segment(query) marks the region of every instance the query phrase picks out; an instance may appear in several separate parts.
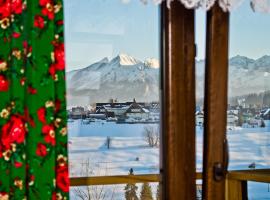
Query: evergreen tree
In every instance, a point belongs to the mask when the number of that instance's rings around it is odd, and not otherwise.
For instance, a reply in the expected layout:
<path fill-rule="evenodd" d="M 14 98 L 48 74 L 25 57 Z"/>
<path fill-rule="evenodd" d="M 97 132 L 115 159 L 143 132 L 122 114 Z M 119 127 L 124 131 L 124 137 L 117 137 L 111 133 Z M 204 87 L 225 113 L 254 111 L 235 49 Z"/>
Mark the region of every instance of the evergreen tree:
<path fill-rule="evenodd" d="M 125 187 L 125 199 L 128 200 L 139 200 L 138 196 L 137 195 L 137 191 L 138 187 L 133 183 L 128 183 Z M 129 175 L 133 175 L 133 169 L 131 168 L 129 172 Z"/>
<path fill-rule="evenodd" d="M 152 192 L 151 185 L 150 187 L 149 183 L 144 183 L 142 186 L 142 188 L 140 196 L 140 200 L 153 200 Z"/>

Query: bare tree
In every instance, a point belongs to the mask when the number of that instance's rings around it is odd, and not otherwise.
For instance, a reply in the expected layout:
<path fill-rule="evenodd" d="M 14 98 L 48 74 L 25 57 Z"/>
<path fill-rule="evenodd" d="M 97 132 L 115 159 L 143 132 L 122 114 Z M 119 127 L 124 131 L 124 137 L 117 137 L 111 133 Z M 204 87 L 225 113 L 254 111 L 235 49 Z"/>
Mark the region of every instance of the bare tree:
<path fill-rule="evenodd" d="M 152 126 L 144 126 L 143 134 L 145 138 L 146 141 L 150 147 L 155 147 L 159 146 L 159 142 L 160 138 L 159 133 L 159 128 L 156 128 Z"/>
<path fill-rule="evenodd" d="M 74 186 L 73 191 L 76 197 L 76 199 L 85 200 L 103 200 L 107 199 L 114 200 L 115 189 L 114 187 L 112 191 L 110 190 L 106 190 L 105 185 L 101 185 L 97 186 L 91 186 L 75 187 Z M 89 159 L 82 163 L 81 164 L 81 170 L 80 175 L 83 176 L 89 177 L 94 175 L 94 171 L 92 167 L 91 166 Z"/>

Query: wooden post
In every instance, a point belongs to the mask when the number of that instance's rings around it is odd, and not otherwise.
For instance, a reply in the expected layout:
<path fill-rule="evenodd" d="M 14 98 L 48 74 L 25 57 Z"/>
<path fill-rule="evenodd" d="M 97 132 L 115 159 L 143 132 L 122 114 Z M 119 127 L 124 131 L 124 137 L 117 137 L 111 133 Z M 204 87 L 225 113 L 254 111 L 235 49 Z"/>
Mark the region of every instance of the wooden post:
<path fill-rule="evenodd" d="M 217 3 L 211 10 L 207 12 L 207 28 L 206 51 L 206 67 L 205 90 L 205 116 L 204 139 L 203 170 L 203 199 L 208 200 L 225 200 L 225 181 L 227 160 L 226 141 L 227 109 L 227 92 L 228 70 L 228 52 L 229 18 L 229 13 L 224 13 Z M 217 174 L 222 175 L 215 178 L 214 168 L 216 169 Z"/>
<path fill-rule="evenodd" d="M 163 191 L 162 195 L 164 200 L 195 200 L 196 196 L 195 143 L 195 56 L 194 33 L 194 10 L 188 10 L 178 1 L 173 1 L 169 10 L 164 2 L 162 6 L 162 23 L 163 31 L 162 35 L 163 43 L 162 51 L 163 75 L 162 83 L 163 95 L 163 119 L 163 143 L 162 152 L 163 158 L 162 167 L 164 170 L 162 174 L 163 187 Z"/>
<path fill-rule="evenodd" d="M 226 200 L 248 200 L 247 183 L 247 181 L 243 181 L 231 179 L 227 179 L 226 182 Z"/>

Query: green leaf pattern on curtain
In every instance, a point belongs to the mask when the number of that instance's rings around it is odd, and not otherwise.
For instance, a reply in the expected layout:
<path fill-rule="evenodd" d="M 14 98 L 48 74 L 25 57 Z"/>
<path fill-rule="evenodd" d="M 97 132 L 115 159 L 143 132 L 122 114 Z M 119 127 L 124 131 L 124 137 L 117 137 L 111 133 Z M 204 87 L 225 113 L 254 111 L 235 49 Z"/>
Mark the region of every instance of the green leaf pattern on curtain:
<path fill-rule="evenodd" d="M 63 0 L 0 0 L 0 200 L 4 200 L 13 199 L 17 200 L 26 199 L 35 200 L 60 199 L 69 199 L 69 184 L 67 154 L 66 102 L 65 97 L 65 73 L 63 25 Z"/>

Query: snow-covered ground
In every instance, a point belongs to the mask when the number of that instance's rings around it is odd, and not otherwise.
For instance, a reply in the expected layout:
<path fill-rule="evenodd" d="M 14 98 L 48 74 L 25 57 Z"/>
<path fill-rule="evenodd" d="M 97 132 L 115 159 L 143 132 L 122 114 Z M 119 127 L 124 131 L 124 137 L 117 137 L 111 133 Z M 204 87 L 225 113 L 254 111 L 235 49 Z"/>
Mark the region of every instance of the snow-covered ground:
<path fill-rule="evenodd" d="M 75 120 L 73 123 L 69 123 L 69 149 L 70 171 L 70 176 L 79 176 L 126 175 L 131 167 L 134 171 L 134 174 L 159 173 L 159 149 L 149 147 L 143 136 L 143 131 L 146 124 L 117 124 L 113 122 L 102 122 L 87 124 L 89 125 L 82 124 L 80 120 Z M 230 152 L 230 160 L 229 169 L 248 169 L 249 164 L 256 162 L 256 168 L 270 168 L 270 128 L 238 128 L 228 129 L 228 136 Z M 270 192 L 268 192 L 268 184 L 249 183 L 249 199 L 270 199 Z M 111 199 L 113 193 L 113 199 L 123 199 L 124 191 L 124 185 L 115 186 L 96 187 L 94 191 L 107 191 L 107 199 Z M 197 126 L 197 170 L 201 172 L 202 164 L 202 159 L 203 129 Z M 107 137 L 111 137 L 111 142 L 110 149 L 107 149 L 106 143 Z M 153 185 L 153 193 L 155 193 L 156 185 Z M 158 127 L 157 123 L 149 126 Z M 74 200 L 74 190 L 71 195 Z"/>
<path fill-rule="evenodd" d="M 111 145 L 110 149 L 107 149 L 106 141 L 106 137 L 94 137 L 71 137 L 70 139 L 69 158 L 71 166 L 71 170 L 70 172 L 71 176 L 76 176 L 80 175 L 81 165 L 89 160 L 91 169 L 93 168 L 93 175 L 127 175 L 131 167 L 133 169 L 135 174 L 156 173 L 159 171 L 159 149 L 149 147 L 143 137 L 111 137 Z"/>

